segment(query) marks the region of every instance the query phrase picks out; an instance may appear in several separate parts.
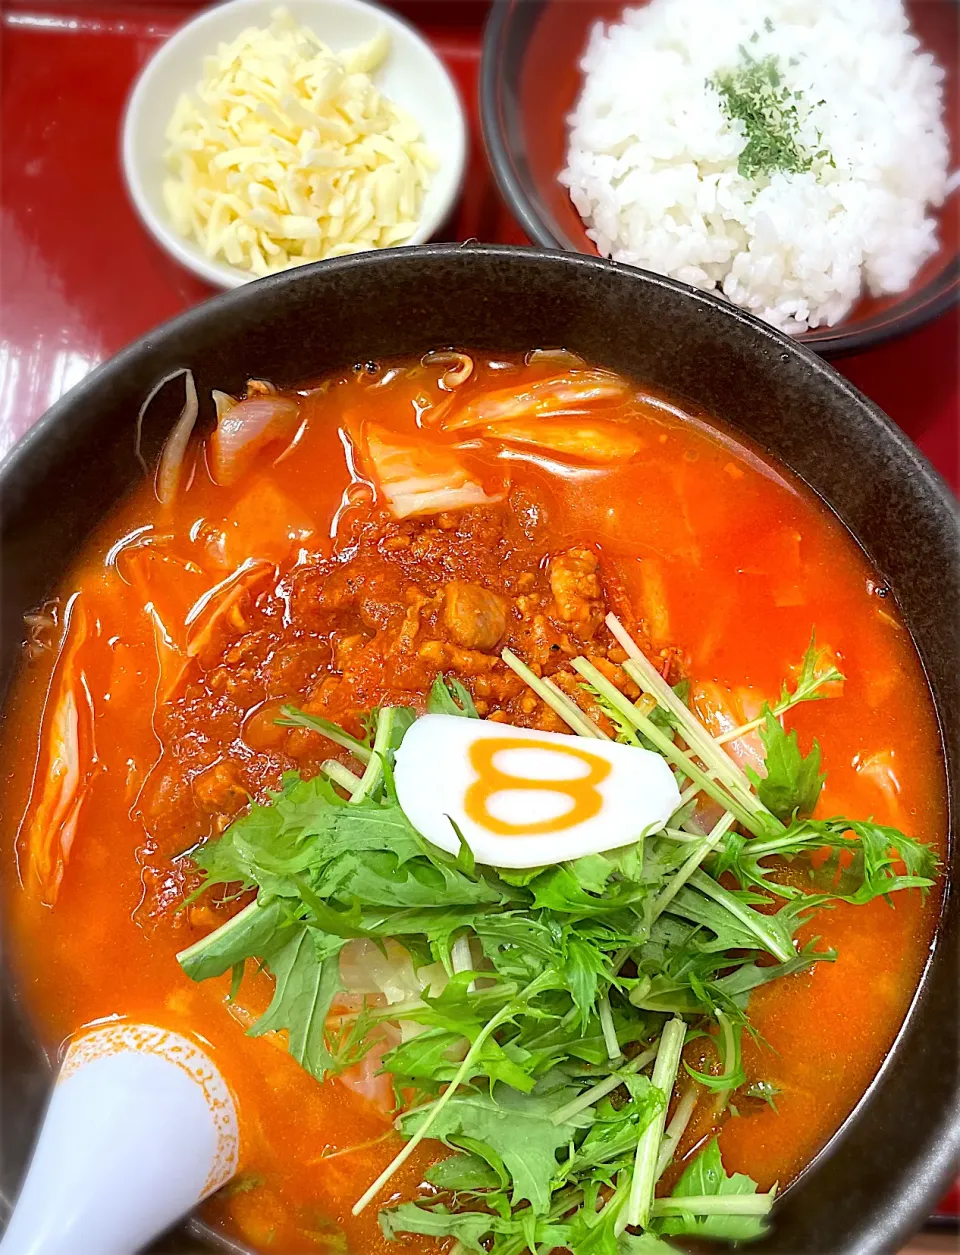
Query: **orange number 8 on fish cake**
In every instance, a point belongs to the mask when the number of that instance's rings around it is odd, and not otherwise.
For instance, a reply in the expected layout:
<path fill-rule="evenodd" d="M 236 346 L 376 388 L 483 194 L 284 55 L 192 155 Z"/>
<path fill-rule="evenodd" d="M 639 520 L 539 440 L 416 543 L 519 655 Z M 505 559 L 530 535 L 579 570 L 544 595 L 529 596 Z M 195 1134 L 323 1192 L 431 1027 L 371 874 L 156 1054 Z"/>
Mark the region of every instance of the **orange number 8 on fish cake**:
<path fill-rule="evenodd" d="M 563 830 L 590 819 L 599 813 L 604 801 L 597 787 L 610 775 L 611 763 L 573 746 L 563 746 L 551 741 L 505 738 L 486 738 L 475 741 L 469 751 L 470 762 L 478 776 L 464 795 L 464 808 L 469 817 L 492 832 L 503 835 L 536 835 Z M 500 793 L 520 790 L 550 792 L 566 796 L 571 804 L 568 810 L 556 817 L 523 823 L 513 823 L 494 816 L 489 809 L 489 799 Z M 537 749 L 567 756 L 588 767 L 588 772 L 575 777 L 551 779 L 522 776 L 500 770 L 494 763 L 496 755 L 507 750 L 529 750 Z"/>

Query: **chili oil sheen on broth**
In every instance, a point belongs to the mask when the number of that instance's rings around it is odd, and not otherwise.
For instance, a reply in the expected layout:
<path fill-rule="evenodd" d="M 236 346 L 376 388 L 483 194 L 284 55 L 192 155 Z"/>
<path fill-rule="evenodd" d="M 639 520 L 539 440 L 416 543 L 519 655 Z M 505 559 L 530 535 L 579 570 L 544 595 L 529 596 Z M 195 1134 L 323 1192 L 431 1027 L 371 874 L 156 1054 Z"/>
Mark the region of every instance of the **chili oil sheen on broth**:
<path fill-rule="evenodd" d="M 783 1190 L 838 1127 L 874 1077 L 911 1001 L 935 925 L 936 894 L 910 886 L 933 880 L 946 821 L 936 722 L 918 660 L 892 599 L 840 525 L 790 475 L 709 420 L 568 354 L 440 354 L 366 364 L 281 397 L 254 380 L 245 399 L 217 396 L 218 426 L 187 416 L 160 469 L 113 512 L 49 602 L 28 617 L 22 666 L 5 727 L 4 881 L 13 967 L 48 1046 L 109 1015 L 155 1023 L 201 1039 L 236 1095 L 241 1127 L 241 1173 L 203 1208 L 206 1219 L 262 1251 L 380 1252 L 441 1250 L 458 1232 L 519 1255 L 511 1223 L 562 1249 L 595 1214 L 628 1234 L 748 1236 L 759 1230 L 774 1182 Z M 482 864 L 463 839 L 436 848 L 414 832 L 397 803 L 392 770 L 406 729 L 426 711 L 536 730 L 541 750 L 556 733 L 615 740 L 652 756 L 685 807 L 631 846 L 513 871 Z M 755 1215 L 703 1220 L 683 1211 L 682 1196 L 711 1194 L 696 1156 L 720 1154 L 719 1178 L 756 1202 Z M 275 924 L 244 965 L 215 932 L 240 910 L 259 928 Z M 320 1020 L 305 1028 L 290 1005 L 306 987 Z"/>

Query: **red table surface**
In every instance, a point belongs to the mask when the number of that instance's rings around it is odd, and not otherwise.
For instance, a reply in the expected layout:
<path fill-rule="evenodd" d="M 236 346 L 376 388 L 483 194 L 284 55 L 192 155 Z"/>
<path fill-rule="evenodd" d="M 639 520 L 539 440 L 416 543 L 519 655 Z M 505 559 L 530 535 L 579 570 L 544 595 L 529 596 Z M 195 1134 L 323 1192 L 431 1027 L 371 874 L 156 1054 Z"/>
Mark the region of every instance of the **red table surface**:
<path fill-rule="evenodd" d="M 119 121 L 135 74 L 156 47 L 198 6 L 190 1 L 165 3 L 2 0 L 2 96 L 3 180 L 0 213 L 0 455 L 4 454 L 47 408 L 97 364 L 156 325 L 210 295 L 211 290 L 166 256 L 143 230 L 125 194 L 119 160 Z M 928 326 L 888 346 L 841 361 L 838 368 L 903 428 L 955 490 L 960 489 L 960 406 L 958 402 L 958 317 L 955 309 Z M 481 0 L 400 0 L 394 5 L 425 31 L 455 76 L 469 115 L 471 154 L 464 192 L 446 237 L 520 244 L 528 242 L 499 197 L 483 153 L 478 114 L 478 78 L 482 24 L 488 5 Z M 955 1188 L 942 1209 L 956 1215 L 960 1199 Z"/>

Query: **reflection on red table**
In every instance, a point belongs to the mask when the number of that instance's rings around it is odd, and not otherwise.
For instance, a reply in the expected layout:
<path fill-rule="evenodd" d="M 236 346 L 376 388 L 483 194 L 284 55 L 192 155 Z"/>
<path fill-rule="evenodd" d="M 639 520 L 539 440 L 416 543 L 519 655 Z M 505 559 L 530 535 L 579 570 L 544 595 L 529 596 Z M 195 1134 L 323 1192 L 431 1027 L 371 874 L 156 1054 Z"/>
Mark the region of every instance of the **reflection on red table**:
<path fill-rule="evenodd" d="M 3 9 L 1 128 L 4 140 L 4 192 L 0 230 L 3 270 L 0 297 L 0 454 L 4 454 L 45 410 L 94 366 L 149 329 L 210 295 L 212 291 L 168 258 L 143 231 L 127 199 L 119 163 L 119 121 L 133 78 L 156 46 L 198 6 L 190 2 L 161 4 L 92 0 L 8 0 Z M 958 316 L 956 310 L 897 343 L 839 362 L 839 369 L 904 429 L 956 491 L 960 487 L 960 429 L 958 399 Z M 443 238 L 527 243 L 498 196 L 483 156 L 477 113 L 477 85 L 484 0 L 403 0 L 395 6 L 426 31 L 452 71 L 471 115 L 471 157 L 464 196 Z M 956 1188 L 944 1203 L 956 1215 L 960 1201 Z"/>
<path fill-rule="evenodd" d="M 125 194 L 119 156 L 119 121 L 135 75 L 157 45 L 198 5 L 124 3 L 27 3 L 17 0 L 4 6 L 3 77 L 4 193 L 0 242 L 3 259 L 3 283 L 0 298 L 0 455 L 65 391 L 97 364 L 149 329 L 212 294 L 212 290 L 166 256 L 142 228 Z M 471 107 L 471 161 L 462 202 L 444 236 L 451 240 L 471 238 L 521 244 L 527 242 L 498 198 L 484 162 L 475 107 Z M 428 16 L 444 14 L 445 27 L 431 32 L 467 103 L 475 105 L 480 31 L 485 5 L 459 0 L 456 5 L 423 4 Z"/>

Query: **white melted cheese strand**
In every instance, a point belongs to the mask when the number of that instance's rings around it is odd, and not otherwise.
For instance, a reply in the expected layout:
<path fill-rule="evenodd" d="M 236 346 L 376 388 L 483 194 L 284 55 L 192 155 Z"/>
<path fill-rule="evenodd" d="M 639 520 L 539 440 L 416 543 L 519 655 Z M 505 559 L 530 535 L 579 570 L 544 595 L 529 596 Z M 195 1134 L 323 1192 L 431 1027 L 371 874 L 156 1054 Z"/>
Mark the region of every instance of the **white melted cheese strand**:
<path fill-rule="evenodd" d="M 518 869 L 546 865 L 625 846 L 662 827 L 681 803 L 678 787 L 667 762 L 657 753 L 608 741 L 590 741 L 491 722 L 444 715 L 427 715 L 410 727 L 397 754 L 395 776 L 399 803 L 410 821 L 425 838 L 454 855 L 460 847 L 458 828 L 479 864 Z M 577 798 L 583 799 L 583 816 L 569 823 Z"/>
<path fill-rule="evenodd" d="M 370 76 L 389 53 L 389 40 L 384 30 L 363 46 L 337 54 L 283 9 L 277 9 L 267 29 L 249 28 L 205 59 L 203 77 L 194 94 L 181 96 L 168 125 L 166 160 L 171 173 L 164 183 L 164 200 L 176 230 L 200 243 L 206 254 L 259 276 L 303 263 L 402 243 L 414 232 L 429 177 L 438 164 L 422 140 L 420 124 L 378 91 Z"/>

